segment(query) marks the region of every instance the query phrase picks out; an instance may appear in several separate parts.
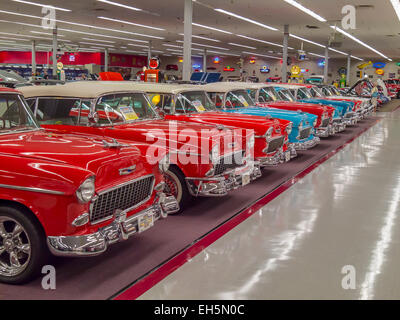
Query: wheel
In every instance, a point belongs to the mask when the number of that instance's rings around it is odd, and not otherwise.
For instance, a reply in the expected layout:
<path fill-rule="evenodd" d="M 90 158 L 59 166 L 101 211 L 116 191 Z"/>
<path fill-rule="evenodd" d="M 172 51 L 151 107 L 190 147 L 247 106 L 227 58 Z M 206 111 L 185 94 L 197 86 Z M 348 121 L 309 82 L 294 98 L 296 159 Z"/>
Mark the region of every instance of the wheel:
<path fill-rule="evenodd" d="M 44 234 L 39 223 L 32 218 L 25 212 L 19 210 L 12 207 L 0 207 L 0 282 L 12 284 L 21 284 L 27 282 L 35 277 L 40 273 L 42 266 L 46 264 L 48 253 Z"/>
<path fill-rule="evenodd" d="M 171 166 L 165 174 L 165 178 L 166 186 L 165 193 L 168 195 L 173 195 L 177 200 L 181 209 L 176 213 L 181 213 L 186 206 L 192 198 L 187 186 L 184 174 L 180 170 L 177 166 Z"/>

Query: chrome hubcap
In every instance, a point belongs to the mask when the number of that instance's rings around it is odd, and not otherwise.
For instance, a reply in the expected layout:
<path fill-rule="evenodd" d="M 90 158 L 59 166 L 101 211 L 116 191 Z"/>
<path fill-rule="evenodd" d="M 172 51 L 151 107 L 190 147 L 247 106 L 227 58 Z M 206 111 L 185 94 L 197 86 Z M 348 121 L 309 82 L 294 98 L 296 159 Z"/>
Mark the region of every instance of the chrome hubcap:
<path fill-rule="evenodd" d="M 0 275 L 9 277 L 18 275 L 26 269 L 31 257 L 31 246 L 29 238 L 24 228 L 18 222 L 13 219 L 8 217 L 0 216 Z"/>

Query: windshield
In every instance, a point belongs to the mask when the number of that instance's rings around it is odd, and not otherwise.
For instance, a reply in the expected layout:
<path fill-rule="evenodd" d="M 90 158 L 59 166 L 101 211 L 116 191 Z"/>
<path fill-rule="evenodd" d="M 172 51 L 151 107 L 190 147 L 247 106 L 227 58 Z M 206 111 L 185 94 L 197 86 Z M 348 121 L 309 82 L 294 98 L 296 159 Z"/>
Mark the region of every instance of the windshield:
<path fill-rule="evenodd" d="M 292 93 L 289 89 L 281 88 L 276 87 L 275 90 L 276 91 L 278 95 L 278 99 L 284 101 L 293 102 L 296 100 Z"/>
<path fill-rule="evenodd" d="M 205 91 L 192 91 L 180 93 L 177 97 L 175 108 L 175 113 L 200 113 L 208 111 L 216 111 L 216 106 L 207 95 Z"/>
<path fill-rule="evenodd" d="M 320 88 L 317 87 L 313 87 L 309 89 L 309 91 L 312 96 L 317 98 L 324 97 L 324 95 L 321 91 Z"/>
<path fill-rule="evenodd" d="M 25 101 L 19 95 L 15 94 L 2 94 L 0 97 L 0 133 L 3 133 L 15 131 L 20 131 L 36 129 L 39 128 L 33 117 Z"/>
<path fill-rule="evenodd" d="M 153 109 L 151 104 L 145 95 L 141 93 L 123 93 L 108 95 L 99 98 L 96 104 L 95 109 L 99 119 L 98 124 L 108 124 L 121 123 L 139 120 L 145 120 L 158 119 L 158 115 Z"/>
<path fill-rule="evenodd" d="M 329 87 L 329 88 L 332 93 L 332 95 L 340 96 L 343 94 L 335 87 Z"/>
<path fill-rule="evenodd" d="M 264 87 L 266 88 L 261 88 L 259 91 L 259 95 L 258 102 L 273 102 L 279 100 L 277 96 L 277 94 L 273 87 Z"/>
<path fill-rule="evenodd" d="M 227 94 L 226 98 L 225 107 L 228 108 L 238 108 L 249 107 L 249 106 L 254 104 L 251 98 L 246 90 L 234 90 L 236 91 L 231 91 Z"/>
<path fill-rule="evenodd" d="M 300 99 L 312 99 L 313 97 L 311 93 L 310 93 L 308 88 L 304 87 L 300 88 L 299 87 L 297 94 L 297 98 Z"/>

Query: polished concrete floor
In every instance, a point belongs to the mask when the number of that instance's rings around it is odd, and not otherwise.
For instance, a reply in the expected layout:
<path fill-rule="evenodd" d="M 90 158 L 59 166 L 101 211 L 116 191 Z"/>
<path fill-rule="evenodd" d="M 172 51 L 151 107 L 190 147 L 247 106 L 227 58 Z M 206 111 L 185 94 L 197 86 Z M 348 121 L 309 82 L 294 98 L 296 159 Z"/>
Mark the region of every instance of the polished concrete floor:
<path fill-rule="evenodd" d="M 383 120 L 308 175 L 244 222 L 214 243 L 140 297 L 142 299 L 400 299 L 400 206 L 400 110 L 390 114 L 381 114 Z"/>

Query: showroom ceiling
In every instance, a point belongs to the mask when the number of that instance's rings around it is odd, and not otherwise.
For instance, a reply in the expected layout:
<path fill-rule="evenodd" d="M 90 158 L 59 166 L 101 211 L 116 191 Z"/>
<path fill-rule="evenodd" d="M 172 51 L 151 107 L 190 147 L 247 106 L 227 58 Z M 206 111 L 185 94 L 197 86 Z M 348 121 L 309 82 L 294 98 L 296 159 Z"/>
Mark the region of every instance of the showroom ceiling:
<path fill-rule="evenodd" d="M 325 18 L 328 22 L 321 22 L 283 0 L 201 0 L 194 3 L 193 23 L 199 24 L 193 27 L 193 34 L 202 38 L 193 38 L 194 55 L 202 53 L 202 49 L 207 48 L 213 54 L 241 55 L 245 52 L 280 57 L 283 25 L 290 24 L 290 33 L 324 45 L 330 43 L 334 49 L 365 59 L 370 58 L 386 60 L 379 54 L 347 37 L 334 33 L 330 26 L 337 24 L 341 29 L 342 7 L 350 3 L 357 7 L 357 22 L 355 30 L 348 30 L 353 36 L 379 51 L 382 55 L 392 59 L 400 58 L 399 30 L 400 22 L 389 0 L 337 0 L 333 1 L 309 0 L 296 0 L 304 6 Z M 96 0 L 77 1 L 41 0 L 36 2 L 71 10 L 67 11 L 58 10 L 56 19 L 64 22 L 58 22 L 60 38 L 68 48 L 74 45 L 95 50 L 107 47 L 115 52 L 138 53 L 145 51 L 148 44 L 144 41 L 152 40 L 152 45 L 158 54 L 180 54 L 183 37 L 183 0 L 152 1 L 136 0 L 115 0 L 111 1 L 141 9 L 137 11 Z M 29 40 L 36 39 L 39 45 L 49 46 L 51 35 L 42 34 L 51 32 L 41 28 L 40 23 L 41 7 L 12 0 L 0 0 L 0 45 L 3 50 L 18 45 L 30 45 Z M 213 9 L 222 9 L 256 21 L 276 29 L 276 31 L 224 14 Z M 304 42 L 304 50 L 320 55 L 324 55 L 324 48 L 317 45 Z M 290 53 L 300 49 L 302 41 L 291 37 L 289 41 Z M 344 57 L 341 53 L 330 51 L 332 57 Z M 226 32 L 205 28 L 198 25 L 209 26 Z M 134 24 L 127 24 L 120 21 L 126 21 Z M 205 38 L 215 39 L 219 42 L 209 40 Z M 261 42 L 252 39 L 267 41 Z"/>

